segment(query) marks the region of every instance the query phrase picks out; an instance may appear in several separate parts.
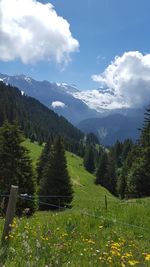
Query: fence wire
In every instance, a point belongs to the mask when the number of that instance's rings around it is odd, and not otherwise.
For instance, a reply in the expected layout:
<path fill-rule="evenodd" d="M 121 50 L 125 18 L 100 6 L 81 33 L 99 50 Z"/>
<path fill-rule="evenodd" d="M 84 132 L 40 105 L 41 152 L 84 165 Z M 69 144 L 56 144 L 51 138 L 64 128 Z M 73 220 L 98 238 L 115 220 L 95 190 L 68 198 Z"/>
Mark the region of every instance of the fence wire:
<path fill-rule="evenodd" d="M 68 208 L 66 206 L 56 205 L 52 203 L 50 203 L 44 202 L 39 200 L 38 197 L 45 198 L 62 198 L 71 197 L 69 196 L 49 196 L 51 195 L 45 196 L 38 196 L 36 197 L 32 195 L 25 194 L 21 194 L 17 196 L 19 197 L 17 198 L 28 201 L 35 202 L 35 197 L 40 205 L 45 205 L 50 207 L 57 208 L 60 210 L 68 210 Z M 128 223 L 117 219 L 116 218 L 110 219 L 108 218 L 111 222 L 122 225 L 134 228 L 137 228 L 146 231 L 150 233 L 150 229 L 137 225 Z M 77 211 L 82 215 L 96 218 L 97 219 L 102 219 L 102 216 L 100 216 L 83 211 L 85 210 L 76 209 L 76 210 Z M 0 194 L 0 197 L 9 197 L 9 195 L 7 194 Z M 75 211 L 75 209 L 72 209 L 71 210 L 72 212 Z M 69 210 L 70 212 L 70 209 Z"/>

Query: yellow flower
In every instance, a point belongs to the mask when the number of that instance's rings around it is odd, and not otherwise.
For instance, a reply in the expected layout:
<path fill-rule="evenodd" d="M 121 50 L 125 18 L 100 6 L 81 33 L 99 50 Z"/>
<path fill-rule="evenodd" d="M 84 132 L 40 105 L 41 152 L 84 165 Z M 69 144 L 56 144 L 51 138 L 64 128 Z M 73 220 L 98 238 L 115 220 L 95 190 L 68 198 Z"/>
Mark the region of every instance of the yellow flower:
<path fill-rule="evenodd" d="M 121 255 L 117 250 L 113 250 L 111 251 L 112 255 L 120 257 L 118 256 L 122 256 Z"/>
<path fill-rule="evenodd" d="M 127 258 L 132 257 L 132 253 L 130 252 L 125 253 L 122 257 L 123 258 Z"/>
<path fill-rule="evenodd" d="M 150 254 L 145 254 L 145 259 L 146 261 L 150 261 Z"/>
<path fill-rule="evenodd" d="M 68 234 L 67 233 L 63 233 L 62 236 L 63 237 L 68 236 Z"/>
<path fill-rule="evenodd" d="M 107 260 L 110 264 L 112 262 L 112 258 L 109 256 L 107 259 Z"/>
<path fill-rule="evenodd" d="M 129 265 L 133 266 L 139 263 L 140 262 L 135 260 L 131 260 L 127 262 L 129 263 Z"/>
<path fill-rule="evenodd" d="M 115 242 L 117 243 L 111 243 L 113 244 L 110 246 L 115 247 L 119 248 L 120 247 L 120 243 L 119 243 Z"/>
<path fill-rule="evenodd" d="M 90 244 L 95 244 L 95 241 L 91 240 L 86 241 Z"/>

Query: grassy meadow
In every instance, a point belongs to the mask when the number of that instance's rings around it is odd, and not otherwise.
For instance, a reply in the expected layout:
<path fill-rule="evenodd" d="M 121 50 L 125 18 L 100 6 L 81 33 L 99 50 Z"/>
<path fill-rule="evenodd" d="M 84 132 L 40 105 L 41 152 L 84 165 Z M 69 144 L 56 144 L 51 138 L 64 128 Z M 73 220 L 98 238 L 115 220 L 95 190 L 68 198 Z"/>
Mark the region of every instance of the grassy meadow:
<path fill-rule="evenodd" d="M 150 198 L 144 199 L 139 199 L 127 201 L 121 201 L 113 196 L 104 188 L 94 184 L 94 176 L 85 171 L 82 163 L 82 159 L 66 151 L 68 168 L 74 188 L 74 199 L 72 204 L 72 208 L 64 211 L 52 212 L 36 212 L 32 218 L 15 218 L 12 227 L 12 232 L 10 236 L 9 245 L 0 248 L 0 266 L 11 267 L 67 267 L 83 267 L 112 266 L 116 267 L 135 266 L 150 266 Z M 43 147 L 26 141 L 25 145 L 30 151 L 30 155 L 33 161 L 34 167 Z M 2 232 L 4 221 L 2 218 L 0 221 L 0 231 Z M 105 194 L 107 197 L 107 210 L 105 204 Z"/>

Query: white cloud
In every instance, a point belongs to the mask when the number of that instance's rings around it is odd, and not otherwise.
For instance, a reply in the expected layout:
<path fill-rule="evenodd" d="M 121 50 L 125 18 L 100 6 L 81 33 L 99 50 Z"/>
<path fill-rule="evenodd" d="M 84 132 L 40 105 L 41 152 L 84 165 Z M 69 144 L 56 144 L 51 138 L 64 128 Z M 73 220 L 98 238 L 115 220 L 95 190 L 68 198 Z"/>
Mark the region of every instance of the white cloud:
<path fill-rule="evenodd" d="M 66 64 L 70 59 L 70 53 L 78 50 L 79 46 L 79 42 L 72 36 L 69 23 L 63 18 L 58 15 L 51 3 L 43 4 L 35 0 L 0 0 L 0 60 L 5 61 L 9 61 L 14 60 L 18 58 L 22 60 L 23 63 L 34 63 L 40 60 L 46 59 L 49 60 L 54 60 L 58 63 L 62 63 Z"/>
<path fill-rule="evenodd" d="M 66 108 L 67 107 L 63 102 L 59 101 L 53 101 L 51 105 L 53 108 L 59 108 L 57 107 L 62 108 Z"/>
<path fill-rule="evenodd" d="M 99 100 L 99 104 L 100 106 L 102 101 L 106 102 L 110 109 L 114 108 L 127 107 L 136 108 L 144 106 L 150 104 L 150 54 L 143 54 L 137 51 L 131 51 L 129 52 L 125 52 L 122 56 L 116 57 L 114 61 L 108 66 L 102 74 L 96 75 L 92 75 L 93 81 L 99 82 L 103 88 L 103 92 L 101 90 L 97 96 L 97 104 Z M 109 93 L 104 88 L 110 89 L 111 94 L 107 94 Z"/>

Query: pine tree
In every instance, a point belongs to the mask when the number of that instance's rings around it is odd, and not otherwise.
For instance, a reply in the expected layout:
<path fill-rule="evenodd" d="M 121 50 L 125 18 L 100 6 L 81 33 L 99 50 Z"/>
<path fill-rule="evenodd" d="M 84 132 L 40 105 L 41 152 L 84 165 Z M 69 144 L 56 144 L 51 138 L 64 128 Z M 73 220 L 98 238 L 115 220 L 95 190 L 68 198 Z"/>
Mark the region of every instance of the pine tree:
<path fill-rule="evenodd" d="M 108 183 L 107 179 L 107 175 L 108 161 L 108 157 L 106 152 L 103 152 L 103 153 L 100 158 L 98 168 L 96 174 L 96 179 L 95 183 L 107 187 Z"/>
<path fill-rule="evenodd" d="M 123 164 L 127 157 L 130 151 L 132 150 L 133 144 L 132 140 L 128 139 L 126 139 L 123 144 L 122 153 L 121 157 L 122 159 L 122 164 Z"/>
<path fill-rule="evenodd" d="M 92 146 L 90 145 L 91 146 L 87 146 L 85 150 L 85 153 L 83 162 L 85 169 L 91 173 L 93 173 L 95 169 L 94 156 L 94 151 Z"/>
<path fill-rule="evenodd" d="M 106 174 L 106 182 L 107 184 L 105 185 L 106 187 L 111 193 L 116 194 L 116 167 L 115 160 L 113 156 L 114 155 L 110 153 L 108 157 L 107 171 Z"/>
<path fill-rule="evenodd" d="M 150 109 L 148 108 L 145 113 L 144 123 L 142 128 L 141 130 L 141 134 L 136 152 L 136 157 L 134 156 L 132 163 L 132 165 L 128 173 L 127 180 L 127 187 L 128 195 L 132 197 L 139 197 L 150 196 Z"/>
<path fill-rule="evenodd" d="M 147 165 L 147 162 L 143 159 L 145 158 L 138 158 L 133 164 L 131 169 L 129 173 L 128 174 L 127 181 L 127 185 L 128 193 L 129 197 L 141 197 L 150 196 L 150 165 Z"/>
<path fill-rule="evenodd" d="M 63 143 L 60 137 L 58 137 L 55 141 L 53 146 L 48 156 L 47 164 L 44 169 L 42 181 L 41 179 L 41 185 L 40 194 L 46 196 L 57 196 L 59 197 L 48 198 L 44 198 L 45 202 L 53 206 L 44 205 L 40 207 L 43 209 L 51 209 L 56 208 L 60 205 L 62 207 L 69 206 L 73 198 L 73 191 L 69 174 L 68 173 L 64 147 Z"/>
<path fill-rule="evenodd" d="M 52 142 L 51 138 L 50 137 L 45 145 L 40 157 L 38 162 L 37 165 L 37 169 L 36 167 L 37 173 L 37 182 L 39 183 L 43 176 L 43 172 L 47 163 L 51 148 Z"/>
<path fill-rule="evenodd" d="M 122 163 L 121 161 L 122 147 L 122 143 L 121 143 L 118 141 L 116 141 L 116 142 L 113 149 L 114 149 L 114 156 L 115 162 L 117 167 L 121 167 Z"/>
<path fill-rule="evenodd" d="M 86 145 L 94 145 L 99 144 L 99 141 L 97 137 L 94 133 L 90 133 L 86 135 Z"/>
<path fill-rule="evenodd" d="M 119 196 L 119 197 L 123 199 L 127 194 L 128 192 L 127 184 L 127 180 L 128 174 L 131 169 L 133 163 L 137 158 L 138 157 L 140 152 L 139 151 L 137 146 L 132 144 L 132 149 L 131 151 L 129 150 L 125 160 L 123 163 L 123 165 L 119 172 L 117 179 L 117 187 L 116 189 Z"/>
<path fill-rule="evenodd" d="M 33 195 L 35 192 L 35 183 L 34 178 L 31 161 L 29 157 L 27 149 L 22 145 L 23 137 L 21 132 L 16 124 L 10 124 L 6 121 L 0 129 L 0 167 L 1 165 L 0 172 L 0 194 L 9 194 L 10 190 L 10 186 L 13 184 L 19 186 L 19 194 L 26 193 Z M 30 208 L 30 212 L 33 213 L 35 209 L 35 203 L 19 199 L 17 206 L 17 214 L 21 214 L 24 208 Z M 6 208 L 7 202 L 6 198 L 4 210 Z"/>

